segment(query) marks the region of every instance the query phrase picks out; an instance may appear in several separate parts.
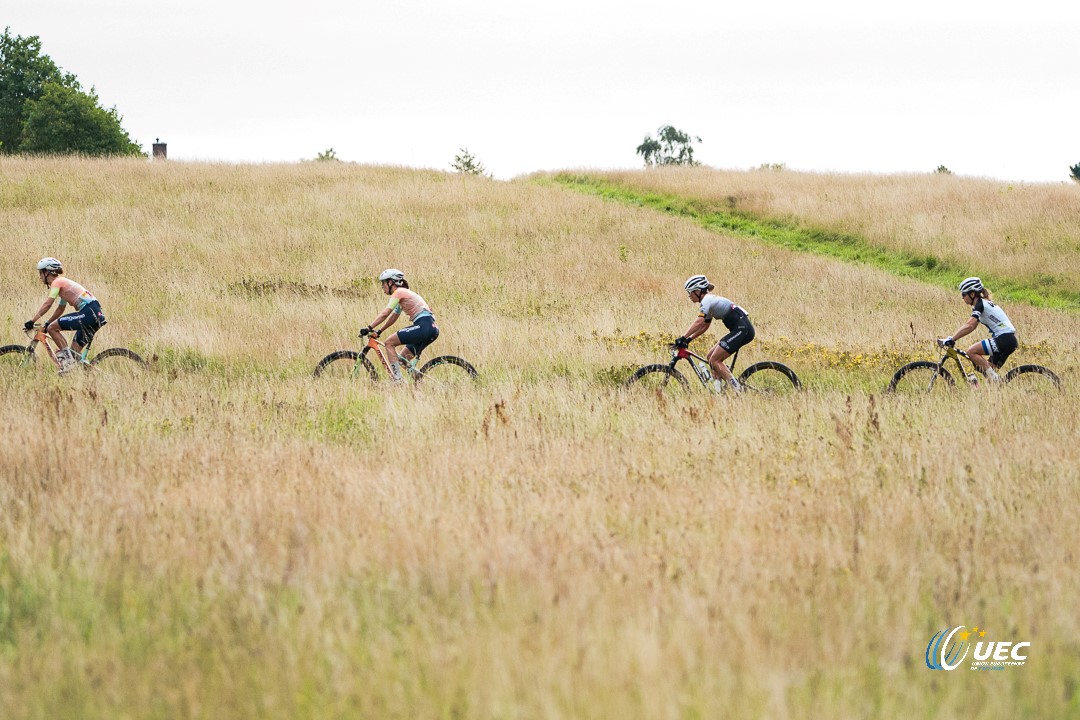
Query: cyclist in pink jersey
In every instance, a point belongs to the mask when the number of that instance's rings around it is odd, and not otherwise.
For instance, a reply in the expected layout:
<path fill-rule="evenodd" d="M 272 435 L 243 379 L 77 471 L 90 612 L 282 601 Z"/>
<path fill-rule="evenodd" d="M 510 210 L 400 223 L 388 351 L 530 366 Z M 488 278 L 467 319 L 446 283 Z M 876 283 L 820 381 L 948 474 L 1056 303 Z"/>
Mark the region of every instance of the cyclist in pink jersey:
<path fill-rule="evenodd" d="M 76 355 L 88 348 L 98 330 L 107 322 L 99 303 L 93 294 L 80 284 L 64 276 L 62 263 L 54 258 L 46 257 L 37 264 L 40 279 L 49 289 L 49 295 L 38 311 L 24 326 L 28 330 L 32 329 L 37 321 L 48 313 L 55 301 L 59 298 L 59 305 L 43 327 L 59 348 L 57 356 L 61 366 L 61 374 L 69 371 L 77 362 Z M 74 331 L 73 345 L 69 348 L 61 331 Z M 75 312 L 63 315 L 66 306 L 71 306 Z"/>
<path fill-rule="evenodd" d="M 395 323 L 403 311 L 410 317 L 411 325 L 390 336 L 385 343 L 391 359 L 390 370 L 396 381 L 403 379 L 400 363 L 402 356 L 397 350 L 398 346 L 404 346 L 403 356 L 410 369 L 414 368 L 421 352 L 439 336 L 439 330 L 429 306 L 421 296 L 410 289 L 403 273 L 395 269 L 386 269 L 379 277 L 383 292 L 390 297 L 389 304 L 361 334 L 372 334 L 377 337 Z"/>

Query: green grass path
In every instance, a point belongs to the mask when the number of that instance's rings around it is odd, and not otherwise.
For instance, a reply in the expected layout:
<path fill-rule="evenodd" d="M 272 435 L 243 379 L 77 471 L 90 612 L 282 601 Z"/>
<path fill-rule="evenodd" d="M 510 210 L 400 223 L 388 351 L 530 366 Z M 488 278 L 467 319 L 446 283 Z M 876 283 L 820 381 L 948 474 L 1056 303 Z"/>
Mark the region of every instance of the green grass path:
<path fill-rule="evenodd" d="M 958 280 L 970 274 L 970 269 L 933 256 L 920 256 L 881 248 L 858 236 L 809 227 L 791 222 L 760 217 L 723 207 L 718 203 L 672 195 L 648 193 L 583 174 L 561 173 L 552 178 L 556 184 L 569 189 L 634 206 L 648 208 L 692 220 L 708 230 L 735 236 L 752 238 L 764 243 L 796 251 L 807 252 L 883 269 L 897 276 L 918 280 L 955 291 Z M 982 280 L 994 290 L 995 296 L 1011 302 L 1020 302 L 1039 307 L 1080 312 L 1080 293 L 1055 287 L 1031 286 L 1006 277 L 982 273 Z"/>

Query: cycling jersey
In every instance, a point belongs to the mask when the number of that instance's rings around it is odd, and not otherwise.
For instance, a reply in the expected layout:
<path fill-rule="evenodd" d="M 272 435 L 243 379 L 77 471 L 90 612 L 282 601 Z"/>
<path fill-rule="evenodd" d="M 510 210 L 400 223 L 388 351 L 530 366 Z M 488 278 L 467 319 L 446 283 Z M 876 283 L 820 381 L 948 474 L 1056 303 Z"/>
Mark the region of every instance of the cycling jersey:
<path fill-rule="evenodd" d="M 973 304 L 971 317 L 975 318 L 989 329 L 992 337 L 997 337 L 1004 334 L 1016 332 L 1004 310 L 987 299 L 977 298 Z"/>
<path fill-rule="evenodd" d="M 387 308 L 399 315 L 404 310 L 409 317 L 411 322 L 415 322 L 419 318 L 433 315 L 425 300 L 418 294 L 406 288 L 398 287 L 392 294 Z"/>
<path fill-rule="evenodd" d="M 76 311 L 80 311 L 89 303 L 96 300 L 95 296 L 82 286 L 74 281 L 58 275 L 50 285 L 49 297 L 55 300 L 59 297 L 60 301 L 60 306 L 71 305 Z"/>
<path fill-rule="evenodd" d="M 740 307 L 727 298 L 710 294 L 706 294 L 701 301 L 699 317 L 709 323 L 714 319 L 720 319 L 729 330 L 734 329 L 748 314 Z"/>

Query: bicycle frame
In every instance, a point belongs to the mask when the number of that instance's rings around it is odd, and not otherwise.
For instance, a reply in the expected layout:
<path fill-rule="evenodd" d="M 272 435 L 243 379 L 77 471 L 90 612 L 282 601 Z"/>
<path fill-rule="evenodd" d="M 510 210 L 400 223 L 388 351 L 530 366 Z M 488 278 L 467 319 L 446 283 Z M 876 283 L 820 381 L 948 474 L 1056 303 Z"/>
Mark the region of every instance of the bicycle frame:
<path fill-rule="evenodd" d="M 695 359 L 709 366 L 708 360 L 701 356 L 686 348 L 672 348 L 672 359 L 669 365 L 670 368 L 674 369 L 679 360 L 688 360 L 690 365 L 693 369 L 694 373 L 702 384 L 706 386 L 713 381 L 711 366 L 709 368 L 708 375 L 704 375 L 704 371 L 692 360 Z M 737 350 L 731 357 L 731 362 L 728 368 L 734 378 L 734 369 L 739 351 Z"/>
<path fill-rule="evenodd" d="M 951 359 L 955 362 L 960 372 L 962 378 L 967 378 L 970 373 L 965 369 L 960 359 L 961 357 L 966 359 L 972 363 L 972 369 L 977 370 L 978 368 L 967 353 L 952 346 L 945 346 L 944 353 L 938 363 L 938 370 L 931 379 L 929 388 L 932 388 L 944 368 L 947 361 Z"/>
<path fill-rule="evenodd" d="M 24 330 L 25 334 L 32 339 L 23 360 L 23 365 L 32 362 L 37 345 L 42 345 L 45 349 L 48 356 L 56 367 L 60 369 L 61 365 L 49 336 L 40 325 L 35 325 L 33 330 Z M 89 346 L 83 348 L 81 352 L 77 357 L 79 362 L 86 363 L 89 350 Z"/>
<path fill-rule="evenodd" d="M 368 334 L 365 347 L 359 355 L 353 369 L 353 376 L 357 374 L 362 364 L 362 360 L 369 351 L 373 350 L 380 361 L 381 365 L 389 376 L 393 377 L 391 369 L 385 353 L 385 344 L 381 342 L 376 338 Z M 410 367 L 407 362 L 402 363 L 411 375 L 415 371 Z M 399 355 L 398 357 L 403 361 L 406 359 Z"/>

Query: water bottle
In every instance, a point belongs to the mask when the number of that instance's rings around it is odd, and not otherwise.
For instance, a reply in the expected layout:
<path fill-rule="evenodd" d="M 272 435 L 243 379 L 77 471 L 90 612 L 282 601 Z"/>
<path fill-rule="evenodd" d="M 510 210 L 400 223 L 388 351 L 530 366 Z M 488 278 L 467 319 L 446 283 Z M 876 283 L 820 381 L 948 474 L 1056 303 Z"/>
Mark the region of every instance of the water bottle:
<path fill-rule="evenodd" d="M 705 381 L 711 379 L 711 371 L 708 364 L 704 362 L 699 361 L 695 361 L 699 376 Z"/>

